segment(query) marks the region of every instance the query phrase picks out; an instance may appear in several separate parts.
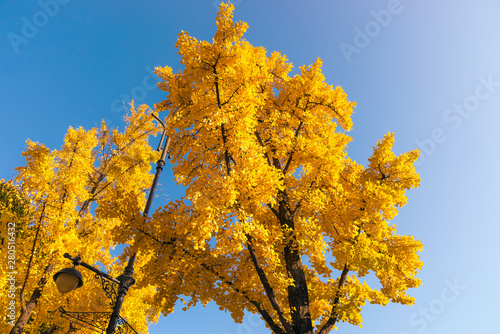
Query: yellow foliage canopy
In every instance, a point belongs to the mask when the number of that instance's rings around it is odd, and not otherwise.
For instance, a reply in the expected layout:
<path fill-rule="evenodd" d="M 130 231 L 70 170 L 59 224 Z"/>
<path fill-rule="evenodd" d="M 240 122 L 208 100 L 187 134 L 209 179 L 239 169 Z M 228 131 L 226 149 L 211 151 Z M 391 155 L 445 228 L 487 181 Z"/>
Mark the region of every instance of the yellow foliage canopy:
<path fill-rule="evenodd" d="M 144 191 L 151 185 L 150 162 L 158 158 L 147 142 L 147 137 L 157 132 L 145 108 L 133 109 L 123 133 L 103 127 L 88 131 L 70 128 L 61 150 L 51 151 L 39 143 L 28 142 L 27 165 L 18 169 L 17 189 L 27 201 L 29 210 L 20 221 L 26 234 L 19 236 L 18 250 L 31 255 L 19 260 L 20 277 L 26 277 L 23 292 L 29 298 L 50 262 L 58 269 L 68 265 L 61 255 L 68 250 L 90 263 L 102 263 L 112 274 L 119 273 L 108 250 L 117 244 L 128 244 L 127 252 L 139 251 L 134 276 L 137 282 L 125 300 L 123 314 L 138 331 L 147 332 L 147 320 L 155 321 L 159 314 L 172 313 L 179 297 L 189 306 L 214 301 L 241 323 L 245 311 L 259 313 L 274 334 L 327 334 L 339 320 L 361 326 L 361 309 L 366 302 L 385 305 L 389 302 L 412 304 L 414 299 L 405 293 L 421 283 L 415 276 L 422 265 L 418 253 L 423 246 L 411 236 L 399 235 L 391 221 L 406 202 L 405 191 L 420 185 L 413 164 L 419 156 L 418 150 L 396 156 L 392 151 L 395 136 L 390 132 L 377 143 L 366 167 L 350 159 L 347 154 L 354 104 L 342 89 L 326 83 L 320 58 L 292 75 L 292 64 L 279 51 L 268 55 L 264 48 L 253 46 L 242 38 L 247 28 L 246 23 L 233 21 L 233 5 L 222 4 L 216 19 L 217 31 L 212 42 L 199 41 L 183 31 L 176 43 L 184 69 L 175 73 L 168 67 L 155 69 L 162 80 L 158 87 L 167 92 L 166 99 L 154 107 L 163 114 L 172 143 L 169 153 L 177 182 L 186 187 L 186 196 L 157 210 L 150 219 L 141 215 L 145 202 Z M 53 284 L 47 284 L 27 330 L 36 332 L 50 325 L 64 326 L 56 311 L 60 305 L 76 310 L 76 306 L 56 292 Z M 78 292 L 78 305 L 99 311 L 105 299 L 96 288 Z M 0 218 L 3 225 L 20 212 L 5 203 Z M 378 279 L 380 287 L 369 286 L 362 278 L 370 274 Z"/>
<path fill-rule="evenodd" d="M 102 289 L 100 283 L 89 270 L 79 268 L 85 283 L 84 288 L 79 289 L 66 296 L 57 291 L 51 275 L 64 268 L 73 266 L 71 262 L 63 257 L 64 252 L 81 257 L 83 261 L 102 268 L 115 277 L 121 274 L 124 268 L 109 252 L 121 241 L 114 236 L 122 223 L 117 217 L 121 211 L 135 211 L 137 207 L 128 207 L 127 202 L 134 201 L 140 205 L 144 204 L 144 191 L 151 185 L 150 164 L 158 155 L 148 145 L 148 136 L 156 134 L 157 130 L 146 107 L 132 108 L 131 113 L 126 119 L 127 125 L 124 132 L 107 128 L 103 121 L 102 127 L 89 130 L 69 128 L 61 148 L 52 151 L 38 142 L 27 141 L 27 149 L 23 154 L 27 162 L 25 166 L 17 168 L 18 174 L 14 182 L 0 182 L 0 219 L 1 227 L 0 246 L 2 254 L 12 253 L 14 260 L 7 265 L 7 255 L 0 269 L 0 306 L 4 311 L 11 302 L 15 301 L 15 319 L 0 322 L 0 333 L 9 333 L 12 329 L 19 333 L 40 333 L 54 327 L 60 332 L 68 330 L 69 321 L 60 316 L 59 307 L 75 312 L 111 312 L 109 301 Z M 122 316 L 137 330 L 146 334 L 149 322 L 157 320 L 149 306 L 154 287 L 146 287 L 142 289 L 132 289 L 125 300 Z M 79 333 L 92 333 L 86 329 L 80 329 Z M 16 290 L 9 294 L 11 286 L 15 286 Z M 136 278 L 142 274 L 138 270 Z"/>
<path fill-rule="evenodd" d="M 342 88 L 327 84 L 321 70 L 322 62 L 319 58 L 312 65 L 300 67 L 297 74 L 291 75 L 292 64 L 279 51 L 267 55 L 265 48 L 253 46 L 241 37 L 247 29 L 246 23 L 233 21 L 233 6 L 222 4 L 216 19 L 217 31 L 212 42 L 200 41 L 185 32 L 180 33 L 176 46 L 182 58 L 183 70 L 174 73 L 170 67 L 155 69 L 162 80 L 158 87 L 168 93 L 166 99 L 156 105 L 156 110 L 165 112 L 168 131 L 173 140 L 170 156 L 177 182 L 187 187 L 185 197 L 158 210 L 151 219 L 129 224 L 135 235 L 135 247 L 150 257 L 142 268 L 156 284 L 154 308 L 170 314 L 179 296 L 189 296 L 187 306 L 214 301 L 223 309 L 230 311 L 235 321 L 241 322 L 244 310 L 259 313 L 274 333 L 328 333 L 339 320 L 361 326 L 361 307 L 367 302 L 385 305 L 390 301 L 403 304 L 412 304 L 414 299 L 406 294 L 407 289 L 417 287 L 421 282 L 415 277 L 422 264 L 417 254 L 422 245 L 412 237 L 399 235 L 391 221 L 406 202 L 405 191 L 419 185 L 419 177 L 413 166 L 419 154 L 417 150 L 397 156 L 392 152 L 394 137 L 391 132 L 378 142 L 366 168 L 347 157 L 347 145 L 351 139 L 346 132 L 352 128 L 351 115 L 356 104 L 348 100 Z M 382 285 L 379 290 L 358 279 L 373 272 Z"/>

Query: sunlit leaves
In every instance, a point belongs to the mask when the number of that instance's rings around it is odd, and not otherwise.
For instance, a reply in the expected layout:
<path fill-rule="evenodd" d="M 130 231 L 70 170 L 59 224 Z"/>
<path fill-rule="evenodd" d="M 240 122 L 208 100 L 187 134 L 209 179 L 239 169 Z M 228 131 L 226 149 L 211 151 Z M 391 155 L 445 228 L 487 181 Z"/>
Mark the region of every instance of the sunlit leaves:
<path fill-rule="evenodd" d="M 247 28 L 246 23 L 233 21 L 233 5 L 221 4 L 216 20 L 217 31 L 212 41 L 200 41 L 185 32 L 180 33 L 176 44 L 183 68 L 175 73 L 169 66 L 155 69 L 162 81 L 157 86 L 169 94 L 154 107 L 166 115 L 168 131 L 174 140 L 170 154 L 176 180 L 187 188 L 185 197 L 164 207 L 137 229 L 143 230 L 137 236 L 137 247 L 153 254 L 143 269 L 153 273 L 158 287 L 154 305 L 167 313 L 172 312 L 177 296 L 187 296 L 187 306 L 214 301 L 223 309 L 231 312 L 235 320 L 240 321 L 244 310 L 270 316 L 266 322 L 269 327 L 276 325 L 286 331 L 298 306 L 289 299 L 290 288 L 299 283 L 302 270 L 306 281 L 312 322 L 319 331 L 328 320 L 335 319 L 361 325 L 361 308 L 367 301 L 384 305 L 391 301 L 410 305 L 413 299 L 404 292 L 421 284 L 415 276 L 422 265 L 417 254 L 422 245 L 410 237 L 398 235 L 391 221 L 406 202 L 405 192 L 420 183 L 412 163 L 419 157 L 417 150 L 397 156 L 392 151 L 394 136 L 389 134 L 379 141 L 366 167 L 348 158 L 347 149 L 351 139 L 346 132 L 352 128 L 351 116 L 356 102 L 349 101 L 343 89 L 326 84 L 320 59 L 292 74 L 293 65 L 279 51 L 268 54 L 264 48 L 253 46 L 242 38 Z M 357 279 L 367 275 L 378 277 L 381 286 L 378 290 Z M 302 258 L 292 260 L 284 254 L 296 251 Z"/>
<path fill-rule="evenodd" d="M 145 191 L 151 184 L 150 163 L 158 158 L 158 154 L 149 147 L 148 138 L 157 133 L 157 127 L 146 106 L 136 108 L 132 105 L 130 114 L 125 117 L 126 126 L 123 132 L 116 129 L 109 129 L 103 121 L 101 127 L 88 130 L 69 128 L 60 150 L 51 150 L 41 144 L 28 140 L 26 150 L 23 154 L 27 165 L 17 168 L 18 173 L 13 184 L 1 183 L 0 219 L 3 226 L 10 222 L 16 224 L 16 284 L 18 288 L 15 294 L 17 318 L 22 307 L 26 306 L 36 288 L 42 288 L 42 293 L 28 323 L 24 329 L 26 333 L 34 333 L 54 325 L 61 331 L 69 326 L 68 321 L 60 317 L 58 309 L 61 306 L 70 311 L 110 311 L 109 301 L 103 291 L 99 282 L 89 270 L 79 267 L 84 277 L 85 286 L 65 296 L 58 292 L 52 279 L 53 274 L 63 268 L 71 266 L 71 262 L 62 257 L 65 252 L 81 256 L 82 260 L 107 271 L 115 277 L 123 273 L 124 266 L 110 254 L 110 250 L 120 243 L 128 244 L 132 239 L 131 230 L 126 226 L 131 223 L 121 218 L 136 218 L 145 201 Z M 155 288 L 151 286 L 131 290 L 125 301 L 122 314 L 139 332 L 147 333 L 148 321 L 156 321 L 158 316 L 149 306 Z M 7 333 L 11 327 L 4 321 L 0 326 L 0 332 Z M 1 242 L 2 254 L 7 254 L 7 242 Z M 55 265 L 53 272 L 43 273 L 49 264 Z M 6 278 L 6 266 L 2 265 L 2 285 Z M 44 276 L 47 283 L 43 287 L 38 284 Z M 144 274 L 139 270 L 134 276 L 138 279 Z M 80 333 L 89 333 L 88 329 L 80 329 Z M 10 301 L 2 295 L 2 303 Z M 24 304 L 19 301 L 23 295 Z"/>
<path fill-rule="evenodd" d="M 132 108 L 125 130 L 110 129 L 104 124 L 97 130 L 70 129 L 60 150 L 52 151 L 38 143 L 28 141 L 27 165 L 20 168 L 17 183 L 24 196 L 29 198 L 33 227 L 43 230 L 44 247 L 36 243 L 35 248 L 57 262 L 62 249 L 71 249 L 91 261 L 99 261 L 114 273 L 119 273 L 107 251 L 118 243 L 128 244 L 121 263 L 134 251 L 140 252 L 135 269 L 137 282 L 123 311 L 142 329 L 146 318 L 154 321 L 160 313 L 170 314 L 179 300 L 188 307 L 213 301 L 240 323 L 245 311 L 259 313 L 275 333 L 313 333 L 327 334 L 338 320 L 361 326 L 361 311 L 366 302 L 385 305 L 389 302 L 411 304 L 414 300 L 405 292 L 421 284 L 416 275 L 423 264 L 417 256 L 423 245 L 412 237 L 397 234 L 397 228 L 391 221 L 406 202 L 406 191 L 419 186 L 419 177 L 412 165 L 418 157 L 417 150 L 399 155 L 393 153 L 394 135 L 389 133 L 378 142 L 366 166 L 350 159 L 347 152 L 355 102 L 349 101 L 342 88 L 329 85 L 323 73 L 321 58 L 292 72 L 293 65 L 284 55 L 253 46 L 243 38 L 248 24 L 233 21 L 233 5 L 222 4 L 216 19 L 217 31 L 212 41 L 200 41 L 183 31 L 176 42 L 183 68 L 175 72 L 169 66 L 155 68 L 161 80 L 158 87 L 168 94 L 155 107 L 165 120 L 172 143 L 168 152 L 176 181 L 187 188 L 185 196 L 155 211 L 151 217 L 142 217 L 146 190 L 151 184 L 150 162 L 159 158 L 147 142 L 157 131 L 146 107 Z M 84 301 L 96 309 L 100 299 L 92 292 Z M 45 263 L 38 257 L 31 276 L 39 275 Z M 33 328 L 52 317 L 42 309 Z M 56 295 L 54 305 L 66 305 Z"/>

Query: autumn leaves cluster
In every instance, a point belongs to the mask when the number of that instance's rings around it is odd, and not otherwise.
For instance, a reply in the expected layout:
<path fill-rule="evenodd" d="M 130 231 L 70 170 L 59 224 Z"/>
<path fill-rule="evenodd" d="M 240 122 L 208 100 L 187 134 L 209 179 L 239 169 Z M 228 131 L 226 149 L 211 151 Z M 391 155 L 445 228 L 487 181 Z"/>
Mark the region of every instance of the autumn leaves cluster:
<path fill-rule="evenodd" d="M 389 301 L 409 305 L 414 301 L 405 291 L 420 285 L 416 275 L 422 264 L 418 256 L 422 244 L 410 236 L 399 235 L 391 221 L 406 202 L 405 191 L 419 186 L 419 178 L 413 166 L 418 156 L 417 150 L 396 156 L 392 151 L 394 136 L 390 132 L 376 144 L 366 167 L 349 158 L 347 154 L 354 102 L 349 101 L 343 89 L 326 84 L 320 59 L 292 74 L 293 65 L 284 55 L 252 45 L 242 37 L 247 28 L 246 23 L 233 21 L 233 6 L 222 4 L 216 19 L 217 31 L 212 42 L 199 41 L 185 32 L 180 33 L 176 46 L 182 58 L 182 69 L 176 72 L 169 67 L 156 69 L 167 97 L 153 108 L 165 121 L 172 143 L 169 154 L 176 181 L 187 188 L 185 196 L 160 208 L 150 217 L 141 217 L 146 192 L 151 183 L 151 165 L 158 157 L 146 140 L 158 131 L 146 106 L 132 109 L 124 132 L 102 127 L 94 130 L 70 129 L 61 150 L 51 151 L 39 143 L 28 142 L 27 165 L 18 169 L 17 188 L 29 202 L 29 217 L 26 221 L 26 254 L 36 266 L 22 264 L 24 277 L 28 269 L 25 293 L 32 290 L 47 264 L 62 266 L 60 253 L 69 250 L 115 271 L 109 249 L 118 244 L 128 244 L 124 257 L 134 251 L 139 253 L 136 274 L 137 283 L 127 297 L 130 322 L 142 329 L 160 313 L 169 314 L 179 300 L 190 306 L 213 301 L 240 322 L 245 311 L 259 314 L 274 333 L 329 333 L 340 320 L 360 326 L 362 306 L 367 302 L 386 305 Z M 57 315 L 48 308 L 40 311 L 33 326 L 57 320 Z M 47 283 L 41 305 L 49 299 L 57 300 L 57 305 L 67 305 L 68 300 L 57 295 Z M 362 279 L 370 275 L 379 282 L 372 287 Z M 97 290 L 88 298 L 99 299 Z"/>
<path fill-rule="evenodd" d="M 127 126 L 123 132 L 107 128 L 104 122 L 101 127 L 88 130 L 70 128 L 64 139 L 64 143 L 59 150 L 52 150 L 37 142 L 27 141 L 27 150 L 23 153 L 27 165 L 18 168 L 14 182 L 2 182 L 2 194 L 16 194 L 2 197 L 2 209 L 0 219 L 3 227 L 13 221 L 16 226 L 15 238 L 16 244 L 17 318 L 14 328 L 5 322 L 0 322 L 0 332 L 5 333 L 15 330 L 20 333 L 23 329 L 26 333 L 41 333 L 54 327 L 61 331 L 68 329 L 69 321 L 61 318 L 58 309 L 63 306 L 66 310 L 95 312 L 109 310 L 109 302 L 98 281 L 90 271 L 81 270 L 85 283 L 85 289 L 75 290 L 69 298 L 58 293 L 51 276 L 60 269 L 71 266 L 71 262 L 62 257 L 65 252 L 80 256 L 85 261 L 117 275 L 123 270 L 112 266 L 116 259 L 109 253 L 121 240 L 119 212 L 130 209 L 127 202 L 131 198 L 140 205 L 144 205 L 144 193 L 152 181 L 149 162 L 158 155 L 148 145 L 148 137 L 157 131 L 145 107 L 136 109 L 132 108 L 131 113 L 126 119 Z M 147 320 L 154 320 L 148 306 L 148 299 L 153 292 L 152 288 L 131 291 L 131 298 L 127 300 L 129 307 L 123 310 L 138 330 L 147 331 Z M 2 306 L 9 301 L 4 295 L 6 283 L 7 267 L 3 265 L 0 270 L 2 289 Z M 6 231 L 2 227 L 1 248 L 6 247 Z"/>

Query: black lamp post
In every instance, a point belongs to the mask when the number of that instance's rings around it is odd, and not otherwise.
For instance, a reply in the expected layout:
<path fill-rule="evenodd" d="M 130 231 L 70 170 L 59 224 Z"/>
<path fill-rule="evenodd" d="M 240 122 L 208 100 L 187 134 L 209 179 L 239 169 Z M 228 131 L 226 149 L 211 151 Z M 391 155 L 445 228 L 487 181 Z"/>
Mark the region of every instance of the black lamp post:
<path fill-rule="evenodd" d="M 146 205 L 142 216 L 147 216 L 154 196 L 154 192 L 158 182 L 160 173 L 165 165 L 165 159 L 171 142 L 171 138 L 167 138 L 165 145 L 163 145 L 166 134 L 166 130 L 165 125 L 159 118 L 152 114 L 153 117 L 162 125 L 163 129 L 162 135 L 158 146 L 157 150 L 162 152 L 161 158 L 157 161 L 157 165 L 155 175 L 151 189 L 149 193 Z"/>
<path fill-rule="evenodd" d="M 82 261 L 79 256 L 73 257 L 69 254 L 65 252 L 64 257 L 70 259 L 75 266 L 80 265 L 92 271 L 96 274 L 96 278 L 100 278 L 102 286 L 107 295 L 111 300 L 111 304 L 113 307 L 111 314 L 108 312 L 69 312 L 61 308 L 62 316 L 70 320 L 75 320 L 82 325 L 91 329 L 98 331 L 102 330 L 104 321 L 109 317 L 109 322 L 106 330 L 106 334 L 114 334 L 118 324 L 120 326 L 119 333 L 137 333 L 125 320 L 119 316 L 120 311 L 123 304 L 124 298 L 128 290 L 135 282 L 132 276 L 133 272 L 133 266 L 136 257 L 136 253 L 131 257 L 123 274 L 115 278 L 101 271 Z M 83 282 L 80 273 L 75 268 L 64 268 L 53 276 L 57 287 L 60 292 L 66 293 L 82 286 Z"/>
<path fill-rule="evenodd" d="M 111 314 L 108 312 L 69 312 L 60 307 L 61 315 L 69 320 L 75 320 L 81 325 L 101 333 L 106 321 L 109 317 L 109 322 L 106 330 L 106 334 L 114 334 L 118 327 L 118 334 L 138 333 L 128 324 L 126 320 L 119 315 L 123 304 L 124 298 L 128 290 L 135 282 L 133 275 L 133 267 L 136 257 L 136 252 L 132 255 L 123 274 L 115 278 L 101 271 L 82 261 L 79 256 L 73 257 L 69 254 L 65 252 L 64 257 L 72 261 L 74 266 L 80 265 L 94 272 L 96 278 L 100 278 L 102 286 L 107 296 L 111 299 L 110 303 L 113 307 Z M 60 293 L 66 293 L 83 286 L 83 280 L 79 271 L 73 268 L 65 268 L 56 273 L 53 278 Z M 158 161 L 152 186 L 149 193 L 143 216 L 147 216 L 151 205 L 154 192 L 158 182 L 159 176 L 165 164 L 165 160 L 170 143 L 169 137 L 164 145 L 166 134 L 165 125 L 156 115 L 151 115 L 162 125 L 163 129 L 162 136 L 157 151 L 162 151 L 162 155 Z"/>

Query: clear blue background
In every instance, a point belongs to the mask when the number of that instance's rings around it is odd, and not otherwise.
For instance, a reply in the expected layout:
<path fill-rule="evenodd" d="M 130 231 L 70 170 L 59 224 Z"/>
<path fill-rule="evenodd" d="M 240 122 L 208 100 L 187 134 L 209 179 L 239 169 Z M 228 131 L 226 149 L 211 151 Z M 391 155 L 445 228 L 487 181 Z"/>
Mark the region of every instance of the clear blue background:
<path fill-rule="evenodd" d="M 401 153 L 421 146 L 423 153 L 418 169 L 422 179 L 420 188 L 409 193 L 409 201 L 396 220 L 402 233 L 414 235 L 424 243 L 422 258 L 425 264 L 419 276 L 424 284 L 410 293 L 418 299 L 414 306 L 389 305 L 385 307 L 368 305 L 365 309 L 363 329 L 341 323 L 338 333 L 404 334 L 425 333 L 498 333 L 499 296 L 499 201 L 500 14 L 500 0 L 471 1 L 458 0 L 344 1 L 265 1 L 237 0 L 235 18 L 250 24 L 245 38 L 255 45 L 283 52 L 298 67 L 319 57 L 323 59 L 325 77 L 330 84 L 343 86 L 350 99 L 357 101 L 349 155 L 364 164 L 377 140 L 389 131 L 396 132 L 396 152 Z M 168 65 L 179 69 L 179 57 L 174 46 L 177 35 L 183 30 L 200 39 L 211 40 L 215 31 L 216 1 L 62 1 L 58 8 L 40 5 L 51 1 L 0 1 L 0 178 L 12 178 L 15 167 L 25 164 L 21 155 L 27 138 L 44 143 L 51 148 L 59 148 L 68 126 L 90 128 L 105 120 L 113 126 L 122 126 L 123 104 L 134 98 L 137 102 L 152 105 L 164 98 L 165 93 L 153 88 L 156 79 L 151 73 L 151 68 Z M 179 309 L 150 328 L 151 333 L 259 334 L 269 332 L 255 316 L 246 317 L 244 324 L 235 324 L 229 315 L 212 304 L 184 312 Z M 171 171 L 162 174 L 159 196 L 153 205 L 182 196 L 182 190 L 173 184 Z M 471 111 L 461 116 L 452 109 L 465 104 Z M 348 44 L 357 50 L 348 56 L 341 49 Z M 486 87 L 479 78 L 492 82 Z"/>

